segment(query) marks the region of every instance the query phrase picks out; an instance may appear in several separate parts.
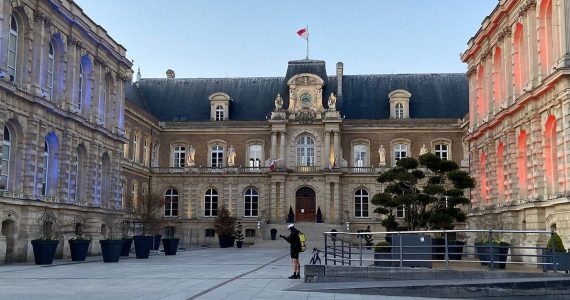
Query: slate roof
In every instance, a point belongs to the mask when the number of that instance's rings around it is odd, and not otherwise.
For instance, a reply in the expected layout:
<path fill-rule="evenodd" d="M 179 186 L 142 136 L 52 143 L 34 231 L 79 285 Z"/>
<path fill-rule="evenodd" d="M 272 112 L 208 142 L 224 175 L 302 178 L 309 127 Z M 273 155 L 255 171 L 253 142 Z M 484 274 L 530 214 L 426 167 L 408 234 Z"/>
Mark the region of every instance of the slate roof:
<path fill-rule="evenodd" d="M 225 92 L 233 99 L 230 103 L 230 119 L 239 121 L 262 120 L 269 116 L 274 107 L 274 99 L 279 92 L 284 100 L 284 108 L 288 105 L 288 94 L 287 80 L 296 74 L 305 73 L 316 74 L 326 82 L 323 91 L 323 105 L 327 107 L 327 100 L 331 92 L 337 94 L 337 76 L 327 76 L 324 61 L 312 60 L 290 61 L 285 77 L 217 78 L 143 79 L 132 85 L 128 84 L 126 88 L 127 99 L 150 113 L 161 121 L 207 121 L 210 117 L 210 102 L 207 97 L 216 92 Z M 403 89 L 411 93 L 410 104 L 410 118 L 462 118 L 468 111 L 468 82 L 465 74 L 383 74 L 381 75 L 343 75 L 343 95 L 337 99 L 337 109 L 348 119 L 388 119 L 390 114 L 388 96 L 392 90 Z"/>

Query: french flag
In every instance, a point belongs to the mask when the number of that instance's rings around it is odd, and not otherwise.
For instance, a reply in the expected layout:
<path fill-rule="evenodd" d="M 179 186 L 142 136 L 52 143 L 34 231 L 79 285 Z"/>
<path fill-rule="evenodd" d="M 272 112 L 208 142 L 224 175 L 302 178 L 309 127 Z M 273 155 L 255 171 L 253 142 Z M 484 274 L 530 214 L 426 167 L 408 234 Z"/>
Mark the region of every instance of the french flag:
<path fill-rule="evenodd" d="M 308 40 L 309 32 L 308 33 L 308 28 L 306 27 L 304 28 L 303 28 L 297 31 L 297 34 L 302 38 L 306 40 Z"/>

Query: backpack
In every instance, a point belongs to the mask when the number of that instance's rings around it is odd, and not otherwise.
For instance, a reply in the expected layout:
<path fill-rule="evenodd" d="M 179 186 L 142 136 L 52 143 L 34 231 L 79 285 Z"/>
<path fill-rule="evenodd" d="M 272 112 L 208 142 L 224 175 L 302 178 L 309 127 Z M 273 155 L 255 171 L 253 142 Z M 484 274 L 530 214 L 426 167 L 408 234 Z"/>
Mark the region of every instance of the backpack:
<path fill-rule="evenodd" d="M 301 246 L 301 248 L 300 252 L 304 252 L 306 249 L 306 238 L 304 233 L 300 232 L 298 233 L 300 234 L 298 234 Z"/>

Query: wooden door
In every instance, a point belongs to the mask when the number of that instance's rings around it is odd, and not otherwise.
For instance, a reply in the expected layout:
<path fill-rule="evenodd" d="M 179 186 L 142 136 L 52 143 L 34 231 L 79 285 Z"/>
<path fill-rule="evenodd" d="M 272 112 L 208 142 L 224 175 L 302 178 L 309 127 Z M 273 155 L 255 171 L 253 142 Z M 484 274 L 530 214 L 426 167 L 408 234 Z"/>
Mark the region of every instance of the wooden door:
<path fill-rule="evenodd" d="M 297 222 L 301 221 L 314 222 L 316 215 L 316 198 L 315 193 L 312 189 L 307 187 L 303 187 L 297 191 L 296 195 L 295 208 L 295 221 Z"/>

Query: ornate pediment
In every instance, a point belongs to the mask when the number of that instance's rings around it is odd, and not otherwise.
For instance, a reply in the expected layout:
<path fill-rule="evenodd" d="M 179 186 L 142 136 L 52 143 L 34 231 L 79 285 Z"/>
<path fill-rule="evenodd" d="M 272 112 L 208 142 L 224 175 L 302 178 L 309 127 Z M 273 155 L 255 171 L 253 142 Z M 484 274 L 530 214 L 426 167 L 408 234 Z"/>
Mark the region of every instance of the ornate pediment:
<path fill-rule="evenodd" d="M 289 79 L 287 83 L 289 87 L 289 105 L 287 110 L 294 113 L 306 109 L 316 112 L 320 112 L 324 111 L 322 103 L 322 92 L 324 81 L 316 75 L 307 73 L 301 73 L 303 74 L 298 74 Z"/>

